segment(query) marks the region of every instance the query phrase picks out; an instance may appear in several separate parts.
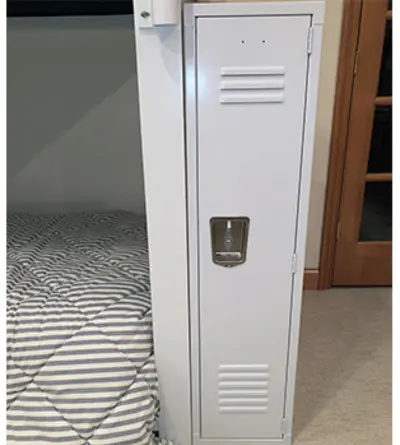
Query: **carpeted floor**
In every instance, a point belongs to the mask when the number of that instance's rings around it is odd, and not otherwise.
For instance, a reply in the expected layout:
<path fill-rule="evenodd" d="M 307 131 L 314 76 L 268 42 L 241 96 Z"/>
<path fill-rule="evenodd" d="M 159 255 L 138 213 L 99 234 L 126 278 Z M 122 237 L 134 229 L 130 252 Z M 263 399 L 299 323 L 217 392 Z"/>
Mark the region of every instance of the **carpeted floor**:
<path fill-rule="evenodd" d="M 391 379 L 392 375 L 391 288 L 370 288 L 368 289 L 335 289 L 323 292 L 306 292 L 304 297 L 295 407 L 294 434 L 294 445 L 391 445 Z"/>

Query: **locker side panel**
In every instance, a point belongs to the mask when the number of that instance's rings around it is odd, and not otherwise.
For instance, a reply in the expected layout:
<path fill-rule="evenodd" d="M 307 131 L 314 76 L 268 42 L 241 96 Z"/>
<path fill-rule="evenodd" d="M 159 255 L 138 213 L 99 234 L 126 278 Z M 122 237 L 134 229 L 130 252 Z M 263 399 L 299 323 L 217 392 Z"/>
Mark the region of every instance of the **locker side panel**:
<path fill-rule="evenodd" d="M 221 17 L 197 19 L 197 154 L 199 315 L 201 426 L 201 438 L 281 438 L 281 423 L 283 418 L 293 273 L 293 260 L 298 202 L 308 62 L 307 45 L 311 16 L 277 16 L 273 17 Z M 246 262 L 230 269 L 214 263 L 211 246 L 210 219 L 216 217 L 248 217 L 249 225 Z"/>

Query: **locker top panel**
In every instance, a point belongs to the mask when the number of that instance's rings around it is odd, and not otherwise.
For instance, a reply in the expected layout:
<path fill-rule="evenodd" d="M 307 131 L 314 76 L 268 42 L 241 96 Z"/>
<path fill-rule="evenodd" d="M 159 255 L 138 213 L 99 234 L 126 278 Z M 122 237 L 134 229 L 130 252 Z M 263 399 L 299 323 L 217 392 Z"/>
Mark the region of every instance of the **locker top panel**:
<path fill-rule="evenodd" d="M 185 26 L 193 26 L 197 17 L 240 16 L 250 16 L 297 15 L 312 15 L 312 25 L 322 25 L 324 21 L 325 0 L 307 0 L 303 1 L 291 0 L 280 1 L 256 0 L 247 1 L 243 0 L 209 0 L 198 2 L 184 4 L 185 12 Z"/>

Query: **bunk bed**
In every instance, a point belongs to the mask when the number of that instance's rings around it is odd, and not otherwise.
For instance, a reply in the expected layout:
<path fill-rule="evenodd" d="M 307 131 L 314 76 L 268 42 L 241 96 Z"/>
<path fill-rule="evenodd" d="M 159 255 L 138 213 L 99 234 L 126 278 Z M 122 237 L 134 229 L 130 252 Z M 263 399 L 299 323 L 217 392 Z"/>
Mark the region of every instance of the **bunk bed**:
<path fill-rule="evenodd" d="M 7 444 L 43 444 L 58 443 L 79 445 L 148 444 L 157 440 L 154 431 L 159 411 L 158 383 L 153 350 L 151 301 L 145 219 L 128 212 L 118 212 L 51 214 L 9 213 L 7 220 L 7 351 L 8 374 L 7 397 Z"/>

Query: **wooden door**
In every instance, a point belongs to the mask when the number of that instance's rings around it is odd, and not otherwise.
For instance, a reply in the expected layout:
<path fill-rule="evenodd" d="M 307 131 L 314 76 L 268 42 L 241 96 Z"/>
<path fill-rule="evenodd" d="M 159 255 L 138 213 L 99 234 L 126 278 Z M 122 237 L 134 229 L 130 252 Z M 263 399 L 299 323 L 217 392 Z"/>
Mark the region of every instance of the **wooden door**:
<path fill-rule="evenodd" d="M 348 134 L 335 257 L 333 275 L 333 285 L 391 285 L 392 281 L 392 21 L 391 0 L 363 0 L 361 13 L 358 42 L 354 71 L 354 78 L 350 114 L 348 125 Z"/>

